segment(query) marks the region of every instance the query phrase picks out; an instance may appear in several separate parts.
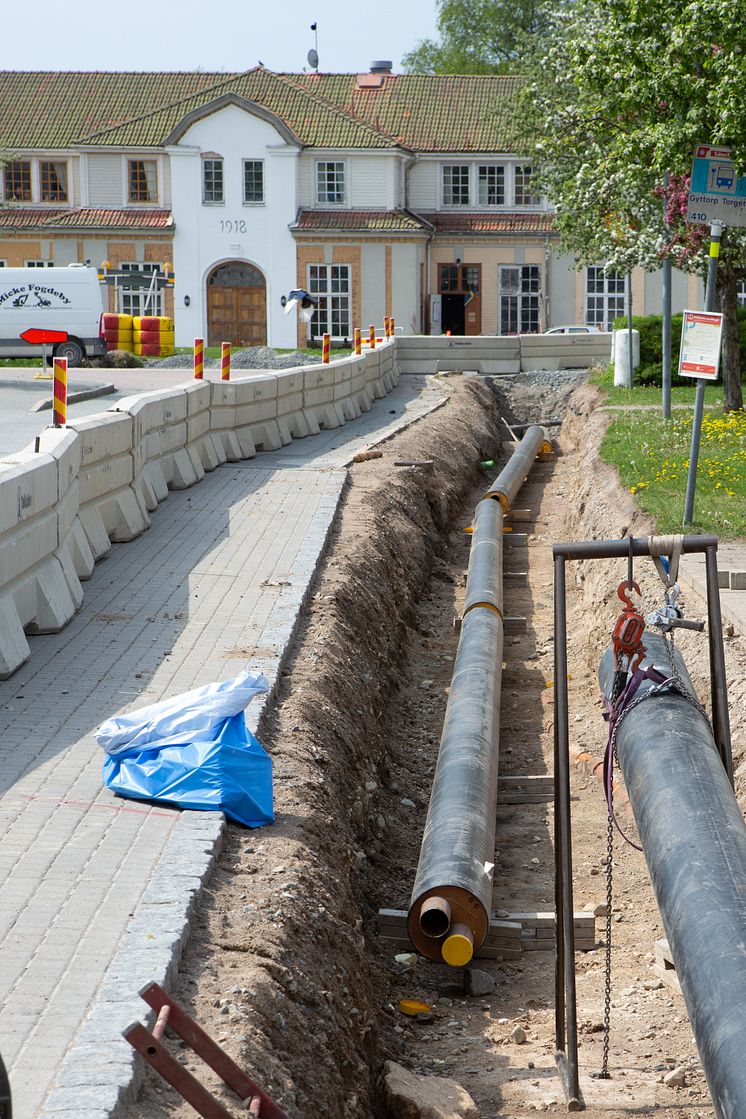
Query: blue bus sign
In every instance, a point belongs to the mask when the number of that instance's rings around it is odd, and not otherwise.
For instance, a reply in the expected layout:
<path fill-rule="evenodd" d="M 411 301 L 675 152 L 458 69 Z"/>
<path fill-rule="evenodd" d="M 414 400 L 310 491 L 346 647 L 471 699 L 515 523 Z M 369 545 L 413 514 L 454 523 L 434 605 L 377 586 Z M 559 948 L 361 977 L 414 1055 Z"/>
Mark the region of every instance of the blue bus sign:
<path fill-rule="evenodd" d="M 746 226 L 746 176 L 738 178 L 731 156 L 731 149 L 714 147 L 709 145 L 700 145 L 695 149 L 686 217 L 688 221 L 709 224 L 716 220 L 727 226 Z"/>

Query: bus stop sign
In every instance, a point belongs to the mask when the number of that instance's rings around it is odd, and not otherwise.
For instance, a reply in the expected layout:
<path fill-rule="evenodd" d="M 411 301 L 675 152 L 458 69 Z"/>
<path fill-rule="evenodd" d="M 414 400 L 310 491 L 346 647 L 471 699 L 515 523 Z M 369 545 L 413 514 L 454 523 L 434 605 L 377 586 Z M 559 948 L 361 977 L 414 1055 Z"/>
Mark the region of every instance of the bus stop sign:
<path fill-rule="evenodd" d="M 737 177 L 735 167 L 731 158 L 731 149 L 714 147 L 709 145 L 700 145 L 695 149 L 686 217 L 687 221 L 708 224 L 719 220 L 723 225 L 746 227 L 746 177 Z"/>

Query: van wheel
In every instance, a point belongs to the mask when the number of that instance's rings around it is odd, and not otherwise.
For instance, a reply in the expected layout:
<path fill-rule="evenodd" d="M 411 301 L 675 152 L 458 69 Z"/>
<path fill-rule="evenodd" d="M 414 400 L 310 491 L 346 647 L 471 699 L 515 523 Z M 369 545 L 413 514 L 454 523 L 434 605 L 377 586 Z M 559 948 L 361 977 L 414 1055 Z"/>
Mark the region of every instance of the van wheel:
<path fill-rule="evenodd" d="M 68 367 L 77 367 L 81 365 L 86 355 L 83 345 L 76 338 L 70 338 L 65 342 L 59 343 L 54 350 L 54 356 L 67 358 Z"/>

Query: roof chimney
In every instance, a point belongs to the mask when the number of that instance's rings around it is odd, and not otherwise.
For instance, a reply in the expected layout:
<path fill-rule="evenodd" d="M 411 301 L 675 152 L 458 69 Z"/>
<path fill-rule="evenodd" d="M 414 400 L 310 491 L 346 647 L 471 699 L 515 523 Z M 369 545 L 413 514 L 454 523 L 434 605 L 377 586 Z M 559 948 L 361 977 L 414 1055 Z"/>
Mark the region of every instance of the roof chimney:
<path fill-rule="evenodd" d="M 391 74 L 393 69 L 393 62 L 389 60 L 376 60 L 371 62 L 370 67 L 370 74 Z"/>

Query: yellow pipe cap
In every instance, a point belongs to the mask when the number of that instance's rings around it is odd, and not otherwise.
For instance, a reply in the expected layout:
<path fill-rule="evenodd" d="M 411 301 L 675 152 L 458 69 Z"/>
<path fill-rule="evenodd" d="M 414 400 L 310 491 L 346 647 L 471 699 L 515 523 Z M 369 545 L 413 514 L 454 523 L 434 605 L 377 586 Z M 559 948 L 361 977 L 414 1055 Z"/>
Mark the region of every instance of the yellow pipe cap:
<path fill-rule="evenodd" d="M 456 932 L 446 937 L 442 946 L 442 956 L 445 962 L 451 966 L 462 967 L 469 963 L 473 956 L 473 942 L 471 936 Z"/>

